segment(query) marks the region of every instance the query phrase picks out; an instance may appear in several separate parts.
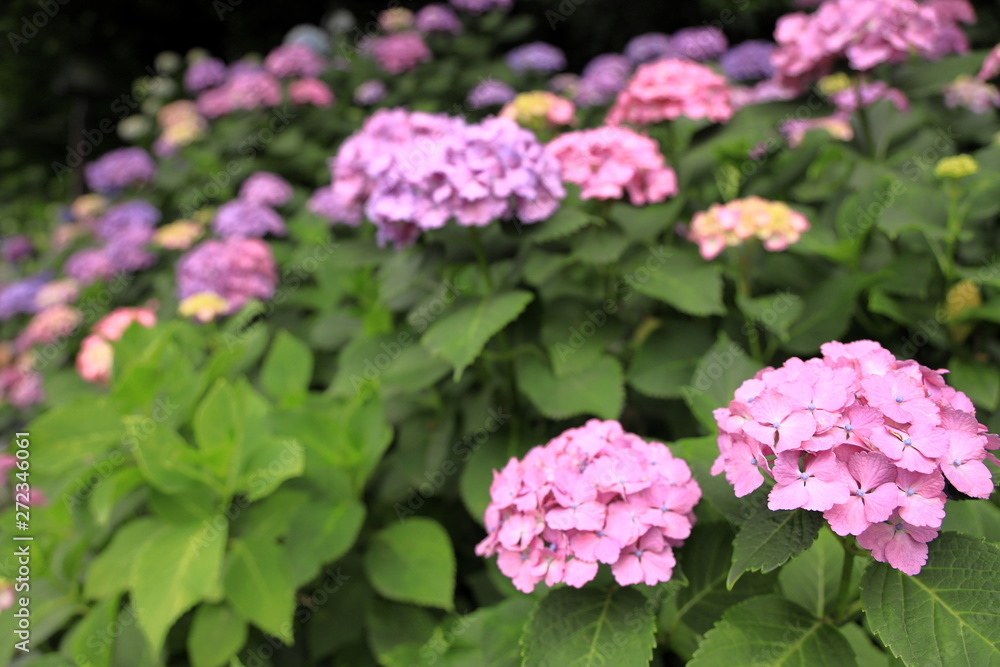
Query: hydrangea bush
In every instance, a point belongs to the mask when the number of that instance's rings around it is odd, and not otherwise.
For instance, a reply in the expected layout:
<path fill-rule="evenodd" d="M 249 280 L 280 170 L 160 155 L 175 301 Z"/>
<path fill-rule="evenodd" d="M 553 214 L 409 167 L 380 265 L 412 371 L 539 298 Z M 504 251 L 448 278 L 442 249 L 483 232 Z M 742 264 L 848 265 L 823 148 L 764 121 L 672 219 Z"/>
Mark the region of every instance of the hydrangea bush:
<path fill-rule="evenodd" d="M 1000 662 L 1000 505 L 995 491 L 1000 399 L 998 192 L 1000 185 L 1000 52 L 965 0 L 832 0 L 800 3 L 752 41 L 710 21 L 674 32 L 623 36 L 621 50 L 575 64 L 533 29 L 553 19 L 542 9 L 489 0 L 456 0 L 412 10 L 392 6 L 372 21 L 334 12 L 322 26 L 297 26 L 282 44 L 228 63 L 201 50 L 159 57 L 147 100 L 117 127 L 125 147 L 94 155 L 80 170 L 88 192 L 52 205 L 47 219 L 25 219 L 0 240 L 0 509 L 0 538 L 31 535 L 30 589 L 16 557 L 0 558 L 0 665 L 271 667 L 322 665 L 985 665 Z"/>

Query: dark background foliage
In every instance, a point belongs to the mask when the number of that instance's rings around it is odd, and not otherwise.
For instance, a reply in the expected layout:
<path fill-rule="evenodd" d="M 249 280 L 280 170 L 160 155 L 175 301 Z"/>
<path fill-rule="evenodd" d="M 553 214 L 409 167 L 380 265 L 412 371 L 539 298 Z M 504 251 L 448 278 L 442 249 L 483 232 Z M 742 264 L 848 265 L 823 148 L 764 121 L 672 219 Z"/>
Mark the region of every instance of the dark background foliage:
<path fill-rule="evenodd" d="M 150 72 L 157 54 L 168 49 L 181 54 L 199 46 L 228 61 L 278 45 L 289 28 L 302 23 L 320 23 L 338 7 L 352 11 L 363 26 L 390 3 L 334 0 L 267 2 L 256 0 L 5 0 L 0 8 L 0 165 L 0 199 L 7 200 L 30 193 L 52 200 L 66 200 L 78 179 L 58 178 L 53 162 L 65 162 L 69 146 L 106 117 L 120 121 L 127 98 L 134 80 Z M 778 17 L 792 9 L 790 0 L 701 0 L 696 3 L 667 3 L 651 0 L 623 3 L 618 0 L 519 0 L 513 14 L 530 14 L 537 20 L 533 38 L 553 43 L 566 50 L 571 71 L 579 71 L 594 54 L 621 50 L 630 37 L 650 31 L 672 32 L 682 27 L 713 24 L 722 28 L 733 43 L 752 38 L 768 38 Z M 993 0 L 974 0 L 981 21 L 970 32 L 975 47 L 989 46 L 1000 36 L 1000 4 Z M 105 135 L 96 152 L 103 153 L 120 143 L 114 132 Z M 428 3 L 420 0 L 401 3 L 414 10 Z"/>

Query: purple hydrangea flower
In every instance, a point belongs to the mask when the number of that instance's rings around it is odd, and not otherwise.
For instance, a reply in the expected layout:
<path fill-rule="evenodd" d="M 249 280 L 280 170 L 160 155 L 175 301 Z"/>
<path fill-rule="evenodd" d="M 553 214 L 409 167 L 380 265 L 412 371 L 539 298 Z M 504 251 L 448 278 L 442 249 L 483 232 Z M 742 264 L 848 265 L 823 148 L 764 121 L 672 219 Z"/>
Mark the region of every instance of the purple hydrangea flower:
<path fill-rule="evenodd" d="M 262 237 L 269 233 L 282 237 L 286 232 L 285 224 L 280 215 L 266 205 L 241 199 L 235 199 L 220 206 L 217 210 L 212 224 L 215 232 L 221 237 Z"/>
<path fill-rule="evenodd" d="M 284 44 L 272 50 L 265 59 L 264 66 L 273 75 L 281 78 L 292 77 L 302 77 L 313 78 L 319 75 L 325 68 L 325 60 L 307 45 L 296 43 Z"/>
<path fill-rule="evenodd" d="M 441 4 L 430 4 L 418 11 L 415 18 L 415 27 L 422 33 L 443 32 L 457 34 L 462 33 L 462 24 L 456 15 L 448 6 Z"/>
<path fill-rule="evenodd" d="M 481 14 L 489 11 L 509 9 L 513 5 L 513 0 L 450 0 L 451 4 L 458 9 L 472 13 Z"/>
<path fill-rule="evenodd" d="M 416 32 L 401 32 L 372 39 L 370 45 L 370 53 L 381 69 L 390 74 L 400 74 L 414 69 L 421 63 L 431 61 L 432 53 L 423 40 L 422 36 Z"/>
<path fill-rule="evenodd" d="M 152 181 L 156 175 L 156 168 L 153 159 L 145 150 L 135 147 L 113 150 L 85 167 L 85 177 L 88 187 L 98 193 L 110 193 L 131 185 L 138 185 Z"/>
<path fill-rule="evenodd" d="M 722 31 L 714 27 L 709 26 L 705 27 L 695 27 L 682 29 L 672 36 L 671 41 L 672 57 L 677 57 L 702 62 L 715 59 L 722 55 L 728 47 L 728 42 Z"/>
<path fill-rule="evenodd" d="M 627 57 L 617 54 L 604 54 L 594 58 L 584 69 L 579 82 L 574 100 L 580 107 L 590 107 L 603 105 L 609 103 L 615 96 L 619 92 L 625 88 L 632 70 L 632 63 Z"/>
<path fill-rule="evenodd" d="M 147 236 L 146 241 L 151 239 L 156 225 L 161 218 L 161 213 L 155 206 L 144 200 L 130 200 L 110 207 L 97 221 L 96 230 L 97 236 L 107 242 L 111 242 L 127 232 L 133 230 L 141 232 Z"/>
<path fill-rule="evenodd" d="M 315 53 L 319 55 L 329 55 L 330 51 L 330 37 L 328 33 L 321 28 L 317 26 L 309 24 L 300 24 L 289 30 L 284 39 L 284 44 L 302 44 L 309 48 Z"/>
<path fill-rule="evenodd" d="M 544 42 L 533 42 L 517 48 L 509 52 L 505 58 L 506 62 L 511 69 L 518 73 L 535 72 L 546 74 L 563 70 L 566 65 L 566 59 L 562 50 Z"/>
<path fill-rule="evenodd" d="M 292 186 L 278 175 L 270 172 L 259 171 L 250 175 L 241 185 L 239 192 L 239 198 L 245 201 L 270 206 L 282 206 L 291 199 L 293 192 Z"/>
<path fill-rule="evenodd" d="M 516 91 L 506 83 L 493 79 L 485 79 L 475 86 L 469 93 L 467 97 L 467 102 L 469 106 L 475 109 L 480 109 L 491 106 L 497 106 L 505 104 L 513 100 L 516 95 Z"/>
<path fill-rule="evenodd" d="M 636 65 L 661 59 L 671 55 L 671 41 L 668 35 L 661 33 L 647 33 L 633 38 L 625 45 L 624 54 L 632 63 Z"/>
<path fill-rule="evenodd" d="M 236 312 L 251 299 L 268 300 L 274 295 L 278 279 L 277 269 L 273 255 L 267 243 L 258 239 L 234 237 L 221 240 L 214 239 L 203 242 L 181 257 L 176 266 L 176 274 L 179 300 L 185 299 L 199 293 L 212 292 L 222 297 L 229 304 L 228 315 Z"/>
<path fill-rule="evenodd" d="M 195 93 L 220 85 L 227 79 L 227 68 L 224 62 L 215 58 L 203 58 L 191 64 L 186 71 L 184 77 L 184 86 L 189 91 Z"/>
<path fill-rule="evenodd" d="M 86 248 L 73 253 L 66 261 L 63 268 L 64 273 L 84 286 L 111 278 L 115 274 L 114 266 L 103 248 Z"/>
<path fill-rule="evenodd" d="M 127 230 L 121 235 L 109 241 L 102 250 L 107 258 L 114 273 L 129 273 L 146 269 L 153 265 L 156 260 L 156 255 L 147 248 L 152 239 L 152 233 L 138 227 L 134 227 Z"/>
<path fill-rule="evenodd" d="M 34 245 L 28 236 L 21 234 L 9 236 L 0 243 L 0 256 L 5 262 L 12 263 L 16 263 L 30 256 L 34 251 Z"/>
<path fill-rule="evenodd" d="M 724 73 L 730 80 L 737 81 L 764 79 L 770 78 L 774 72 L 774 68 L 771 62 L 771 55 L 776 47 L 773 43 L 761 40 L 750 40 L 737 45 L 721 56 L 719 63 Z"/>
<path fill-rule="evenodd" d="M 386 97 L 387 91 L 385 84 L 381 81 L 376 79 L 372 79 L 362 83 L 356 88 L 353 98 L 356 104 L 362 106 L 370 106 L 376 104 Z"/>
<path fill-rule="evenodd" d="M 457 117 L 396 109 L 378 111 L 366 121 L 361 130 L 345 141 L 331 164 L 332 186 L 316 193 L 309 207 L 315 212 L 332 214 L 332 221 L 355 225 L 365 218 L 377 225 L 379 243 L 410 244 L 421 231 L 442 227 L 451 219 L 464 226 L 482 226 L 499 219 L 516 216 L 528 224 L 550 217 L 565 194 L 557 161 L 547 155 L 535 136 L 509 119 L 491 118 L 472 126 Z"/>
<path fill-rule="evenodd" d="M 6 320 L 18 314 L 37 312 L 38 308 L 35 303 L 36 296 L 41 288 L 45 285 L 50 277 L 46 275 L 36 275 L 0 287 L 0 321 Z"/>

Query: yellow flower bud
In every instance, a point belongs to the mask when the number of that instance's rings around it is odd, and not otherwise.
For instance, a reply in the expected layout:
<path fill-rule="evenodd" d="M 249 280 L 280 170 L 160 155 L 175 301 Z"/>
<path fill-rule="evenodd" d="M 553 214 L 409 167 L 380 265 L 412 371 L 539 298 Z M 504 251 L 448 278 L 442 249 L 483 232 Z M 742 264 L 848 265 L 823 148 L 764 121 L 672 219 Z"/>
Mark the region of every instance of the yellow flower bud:
<path fill-rule="evenodd" d="M 978 169 L 978 164 L 974 158 L 967 154 L 961 154 L 955 156 L 947 157 L 940 160 L 935 167 L 935 175 L 940 178 L 944 178 L 959 179 L 977 173 Z"/>
<path fill-rule="evenodd" d="M 951 287 L 946 296 L 945 303 L 945 313 L 947 317 L 948 326 L 952 339 L 956 343 L 962 343 L 971 333 L 974 325 L 967 323 L 952 323 L 956 318 L 963 313 L 982 304 L 982 298 L 978 285 L 970 280 L 963 280 Z"/>
<path fill-rule="evenodd" d="M 825 96 L 829 96 L 846 89 L 852 85 L 851 79 L 846 73 L 841 72 L 822 77 L 817 84 L 818 90 Z"/>
<path fill-rule="evenodd" d="M 202 322 L 208 322 L 227 312 L 229 304 L 223 297 L 213 292 L 201 292 L 185 299 L 179 304 L 178 311 L 183 317 L 193 317 Z"/>

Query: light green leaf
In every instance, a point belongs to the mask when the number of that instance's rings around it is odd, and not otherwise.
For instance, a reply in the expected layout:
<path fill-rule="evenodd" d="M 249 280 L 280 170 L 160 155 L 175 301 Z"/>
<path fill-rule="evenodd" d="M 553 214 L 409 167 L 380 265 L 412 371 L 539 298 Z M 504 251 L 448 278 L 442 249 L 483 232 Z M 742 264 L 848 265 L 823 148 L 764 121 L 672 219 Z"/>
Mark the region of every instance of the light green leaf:
<path fill-rule="evenodd" d="M 655 628 L 652 607 L 647 604 L 648 598 L 634 588 L 615 587 L 608 590 L 561 588 L 552 591 L 538 602 L 526 626 L 521 642 L 524 667 L 589 667 L 612 664 L 623 667 L 644 666 L 650 663 L 655 643 Z"/>
<path fill-rule="evenodd" d="M 554 419 L 562 419 L 585 414 L 592 414 L 605 419 L 618 419 L 624 403 L 624 377 L 618 361 L 611 356 L 603 355 L 597 361 L 581 372 L 557 378 L 545 363 L 533 356 L 523 356 L 516 364 L 517 385 L 520 391 L 527 396 L 544 416 Z"/>
<path fill-rule="evenodd" d="M 981 667 L 1000 666 L 1000 547 L 977 538 L 954 533 L 944 533 L 930 543 L 927 562 L 917 576 L 909 576 L 885 563 L 875 563 L 867 569 L 862 581 L 862 601 L 869 627 L 890 650 L 908 665 L 924 667 L 966 665 Z"/>
<path fill-rule="evenodd" d="M 91 667 L 110 667 L 115 637 L 109 630 L 117 619 L 119 600 L 116 595 L 98 603 L 74 626 L 63 645 L 63 653 L 69 652 L 75 664 Z"/>
<path fill-rule="evenodd" d="M 533 226 L 528 238 L 535 243 L 543 243 L 563 238 L 572 234 L 587 226 L 593 220 L 591 216 L 579 209 L 568 206 L 563 206 L 551 217 Z"/>
<path fill-rule="evenodd" d="M 512 291 L 493 296 L 476 303 L 468 305 L 434 322 L 422 337 L 422 343 L 435 354 L 447 360 L 455 369 L 454 376 L 455 382 L 460 379 L 465 368 L 474 362 L 490 339 L 521 314 L 534 297 L 529 291 Z"/>
<path fill-rule="evenodd" d="M 253 501 L 266 497 L 273 492 L 285 481 L 302 475 L 305 467 L 305 456 L 303 448 L 296 440 L 280 439 L 271 435 L 249 455 L 249 459 L 244 463 L 238 490 L 245 492 L 248 500 Z"/>
<path fill-rule="evenodd" d="M 100 526 L 107 526 L 116 507 L 121 500 L 130 494 L 143 484 L 143 476 L 137 468 L 132 467 L 118 469 L 102 480 L 94 487 L 89 504 L 89 508 L 96 523 Z"/>
<path fill-rule="evenodd" d="M 246 642 L 248 633 L 246 623 L 242 620 L 226 605 L 215 605 L 203 604 L 195 612 L 187 642 L 187 650 L 193 667 L 224 667 Z"/>
<path fill-rule="evenodd" d="M 822 620 L 816 619 L 796 604 L 775 596 L 758 596 L 747 600 L 727 610 L 722 619 L 705 637 L 688 666 L 693 667 L 717 667 L 721 665 L 742 665 L 820 667 L 857 667 L 850 644 L 836 629 Z"/>
<path fill-rule="evenodd" d="M 201 453 L 193 448 L 174 430 L 164 426 L 156 429 L 145 438 L 137 439 L 134 454 L 143 476 L 153 487 L 167 494 L 175 494 L 191 490 L 197 483 L 212 483 L 212 479 L 205 474 Z"/>
<path fill-rule="evenodd" d="M 792 557 L 808 548 L 815 540 L 823 523 L 822 513 L 798 509 L 790 511 L 772 511 L 767 508 L 764 495 L 760 494 L 758 503 L 740 528 L 733 545 L 733 560 L 727 579 L 727 587 L 731 589 L 745 571 L 769 572 L 779 567 Z"/>
<path fill-rule="evenodd" d="M 86 397 L 46 411 L 33 421 L 25 430 L 31 433 L 36 442 L 45 443 L 47 455 L 36 457 L 32 463 L 32 472 L 42 475 L 56 475 L 92 464 L 105 452 L 112 447 L 123 442 L 126 435 L 118 409 L 105 398 Z"/>
<path fill-rule="evenodd" d="M 313 358 L 309 347 L 285 330 L 279 330 L 262 366 L 260 378 L 262 388 L 275 402 L 303 396 L 307 392 L 313 369 Z"/>
<path fill-rule="evenodd" d="M 136 563 L 138 554 L 151 537 L 161 528 L 161 524 L 149 518 L 134 519 L 116 530 L 110 542 L 97 557 L 91 561 L 87 570 L 84 587 L 85 596 L 92 599 L 106 598 L 126 591 L 130 585 L 130 573 Z"/>
<path fill-rule="evenodd" d="M 226 520 L 218 515 L 214 521 L 190 524 L 163 526 L 147 539 L 137 554 L 130 578 L 132 598 L 138 613 L 138 622 L 155 653 L 162 648 L 168 630 L 181 615 L 200 601 L 207 598 L 219 585 L 222 560 L 226 542 Z"/>
<path fill-rule="evenodd" d="M 664 302 L 682 312 L 697 316 L 720 315 L 725 313 L 723 298 L 723 283 L 720 266 L 715 263 L 708 263 L 699 256 L 696 251 L 687 249 L 671 249 L 665 253 L 667 257 L 657 266 L 649 271 L 646 259 L 632 264 L 626 272 L 632 278 L 627 280 L 628 284 L 641 293 Z"/>
<path fill-rule="evenodd" d="M 196 444 L 210 462 L 211 468 L 220 479 L 230 483 L 235 481 L 242 455 L 244 434 L 244 425 L 243 414 L 238 397 L 230 384 L 224 380 L 219 380 L 208 393 L 196 410 L 192 424 Z"/>
<path fill-rule="evenodd" d="M 235 611 L 246 620 L 253 623 L 262 630 L 279 638 L 287 644 L 293 644 L 292 617 L 295 607 L 295 590 L 285 558 L 285 552 L 271 540 L 250 539 L 246 540 L 238 539 L 233 541 L 228 554 L 223 580 L 225 592 Z"/>
<path fill-rule="evenodd" d="M 987 542 L 1000 543 L 1000 508 L 992 502 L 975 501 L 949 502 L 947 512 L 941 527 L 941 532 L 948 531 L 961 533 L 974 537 L 985 537 Z"/>
<path fill-rule="evenodd" d="M 377 592 L 388 599 L 451 610 L 453 606 L 456 565 L 451 543 L 447 533 L 437 521 L 420 517 L 412 517 L 401 523 L 392 525 L 375 534 L 364 557 L 364 566 L 370 582 Z"/>

